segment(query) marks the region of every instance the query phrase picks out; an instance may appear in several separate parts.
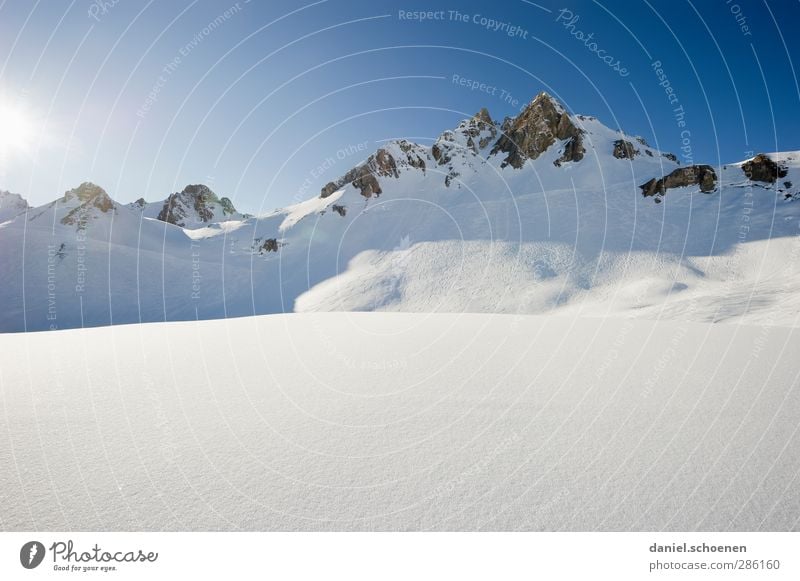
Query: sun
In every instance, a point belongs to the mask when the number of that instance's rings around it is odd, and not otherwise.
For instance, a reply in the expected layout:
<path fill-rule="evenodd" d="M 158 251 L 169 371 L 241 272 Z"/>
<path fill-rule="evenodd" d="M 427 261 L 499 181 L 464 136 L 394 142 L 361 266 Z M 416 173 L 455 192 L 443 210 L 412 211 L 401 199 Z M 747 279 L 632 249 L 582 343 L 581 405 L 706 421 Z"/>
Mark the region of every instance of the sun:
<path fill-rule="evenodd" d="M 28 151 L 32 145 L 35 135 L 35 127 L 31 115 L 24 107 L 6 100 L 0 99 L 0 150 L 7 152 L 19 151 L 24 152 Z"/>

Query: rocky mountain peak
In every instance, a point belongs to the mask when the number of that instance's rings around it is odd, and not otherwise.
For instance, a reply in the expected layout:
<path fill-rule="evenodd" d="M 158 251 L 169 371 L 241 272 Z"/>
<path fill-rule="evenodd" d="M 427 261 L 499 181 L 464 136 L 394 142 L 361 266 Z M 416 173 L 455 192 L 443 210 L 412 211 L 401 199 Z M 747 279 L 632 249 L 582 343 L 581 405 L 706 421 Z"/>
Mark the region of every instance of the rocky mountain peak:
<path fill-rule="evenodd" d="M 216 199 L 216 196 L 212 190 L 207 186 L 203 184 L 196 184 L 194 185 L 188 185 L 182 190 L 181 194 L 199 198 L 212 198 Z"/>
<path fill-rule="evenodd" d="M 91 182 L 84 182 L 77 187 L 65 192 L 64 201 L 76 199 L 82 203 L 93 200 L 97 198 L 109 198 L 105 190 L 101 187 Z"/>
<path fill-rule="evenodd" d="M 61 202 L 68 205 L 71 203 L 75 204 L 65 216 L 61 219 L 61 223 L 67 225 L 76 225 L 80 228 L 85 228 L 89 219 L 96 218 L 98 213 L 105 214 L 115 210 L 116 205 L 103 188 L 91 182 L 84 182 L 79 186 L 65 193 Z"/>
<path fill-rule="evenodd" d="M 502 127 L 502 135 L 492 150 L 492 154 L 506 153 L 502 166 L 509 165 L 519 169 L 527 159 L 536 159 L 557 141 L 564 141 L 563 153 L 555 163 L 559 165 L 564 162 L 581 160 L 585 152 L 582 140 L 582 131 L 574 124 L 562 105 L 547 93 L 541 92 L 533 99 L 517 117 L 506 119 Z"/>
<path fill-rule="evenodd" d="M 483 107 L 471 118 L 477 122 L 480 122 L 488 124 L 492 124 L 494 123 L 491 117 L 487 108 Z"/>
<path fill-rule="evenodd" d="M 191 222 L 209 222 L 214 218 L 214 213 L 210 206 L 218 201 L 215 193 L 207 186 L 203 184 L 189 184 L 181 191 L 168 195 L 158 215 L 158 220 L 179 226 L 185 226 Z"/>
<path fill-rule="evenodd" d="M 156 219 L 183 227 L 187 227 L 196 224 L 210 223 L 216 220 L 222 220 L 238 213 L 230 199 L 226 197 L 220 198 L 207 186 L 203 184 L 191 184 L 184 187 L 182 191 L 171 194 L 165 199 Z"/>

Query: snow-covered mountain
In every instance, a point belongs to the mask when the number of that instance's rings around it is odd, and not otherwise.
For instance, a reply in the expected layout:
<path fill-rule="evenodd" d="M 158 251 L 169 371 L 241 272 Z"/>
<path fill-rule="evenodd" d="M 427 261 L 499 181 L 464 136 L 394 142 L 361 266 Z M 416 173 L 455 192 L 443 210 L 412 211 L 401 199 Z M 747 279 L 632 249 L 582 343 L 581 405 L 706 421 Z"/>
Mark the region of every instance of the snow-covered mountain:
<path fill-rule="evenodd" d="M 774 153 L 723 166 L 681 165 L 676 157 L 587 116 L 572 114 L 544 92 L 536 97 L 519 116 L 496 123 L 485 108 L 427 146 L 404 140 L 390 141 L 309 200 L 257 218 L 242 214 L 204 185 L 191 185 L 157 203 L 118 204 L 99 187 L 86 182 L 48 205 L 5 213 L 0 228 L 0 331 L 38 330 L 147 321 L 200 319 L 311 310 L 397 310 L 406 311 L 611 314 L 710 321 L 739 320 L 792 325 L 800 308 L 800 248 L 798 240 L 800 153 Z"/>
<path fill-rule="evenodd" d="M 29 207 L 27 202 L 21 195 L 0 190 L 0 223 L 12 218 L 18 214 L 25 211 Z"/>
<path fill-rule="evenodd" d="M 171 194 L 163 201 L 148 204 L 142 197 L 128 206 L 147 218 L 153 218 L 188 229 L 200 228 L 215 223 L 231 220 L 242 220 L 251 216 L 237 212 L 230 198 L 224 197 L 220 198 L 207 186 L 200 184 L 196 185 L 187 185 L 182 191 Z"/>

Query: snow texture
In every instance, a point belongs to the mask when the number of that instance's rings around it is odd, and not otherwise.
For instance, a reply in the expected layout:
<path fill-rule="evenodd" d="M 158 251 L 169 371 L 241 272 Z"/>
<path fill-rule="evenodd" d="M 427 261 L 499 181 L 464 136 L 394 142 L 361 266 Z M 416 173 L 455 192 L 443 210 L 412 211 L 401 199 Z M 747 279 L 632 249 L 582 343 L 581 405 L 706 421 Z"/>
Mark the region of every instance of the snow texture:
<path fill-rule="evenodd" d="M 0 530 L 797 530 L 800 526 L 800 500 L 796 490 L 800 469 L 798 365 L 793 355 L 799 331 L 793 328 L 618 319 L 463 314 L 315 313 L 0 336 Z"/>

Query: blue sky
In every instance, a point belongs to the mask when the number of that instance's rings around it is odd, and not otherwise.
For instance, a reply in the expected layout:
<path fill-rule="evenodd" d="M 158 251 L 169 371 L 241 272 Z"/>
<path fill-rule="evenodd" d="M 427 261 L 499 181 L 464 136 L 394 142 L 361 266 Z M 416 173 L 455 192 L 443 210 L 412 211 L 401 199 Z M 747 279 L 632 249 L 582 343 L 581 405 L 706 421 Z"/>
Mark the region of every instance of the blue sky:
<path fill-rule="evenodd" d="M 496 119 L 513 114 L 542 89 L 553 93 L 574 112 L 598 116 L 604 123 L 644 137 L 662 150 L 675 151 L 687 161 L 717 164 L 742 159 L 750 152 L 800 149 L 800 95 L 794 64 L 800 62 L 794 29 L 800 20 L 799 2 L 713 1 L 586 2 L 582 1 L 404 2 L 339 0 L 247 2 L 104 0 L 0 0 L 0 102 L 22 111 L 36 131 L 28 147 L 20 147 L 0 126 L 0 188 L 22 193 L 34 204 L 46 203 L 84 180 L 100 183 L 117 201 L 158 200 L 190 183 L 206 183 L 247 212 L 265 211 L 315 195 L 325 183 L 338 177 L 387 139 L 405 137 L 425 143 L 485 105 Z M 415 20 L 414 11 L 436 11 L 429 20 Z"/>

